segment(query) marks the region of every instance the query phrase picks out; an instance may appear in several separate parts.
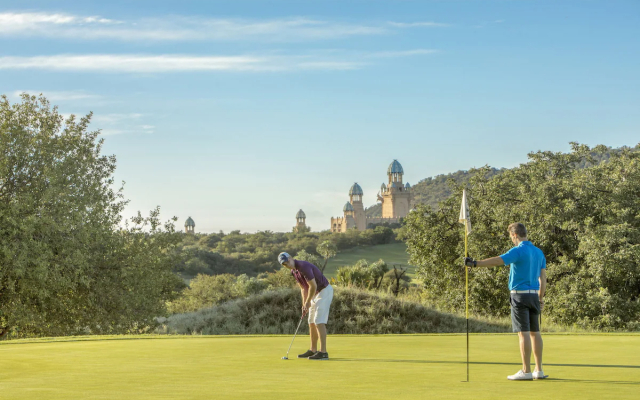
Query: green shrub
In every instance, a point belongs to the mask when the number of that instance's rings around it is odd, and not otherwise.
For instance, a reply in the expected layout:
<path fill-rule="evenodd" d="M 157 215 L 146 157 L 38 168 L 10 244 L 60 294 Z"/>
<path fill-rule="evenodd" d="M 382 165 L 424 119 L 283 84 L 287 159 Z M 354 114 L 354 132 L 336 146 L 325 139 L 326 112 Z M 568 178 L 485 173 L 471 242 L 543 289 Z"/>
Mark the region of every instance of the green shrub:
<path fill-rule="evenodd" d="M 336 275 L 336 283 L 341 286 L 365 289 L 379 289 L 388 270 L 387 264 L 381 259 L 376 262 L 369 265 L 366 259 L 362 259 L 352 266 L 346 266 L 338 268 Z"/>

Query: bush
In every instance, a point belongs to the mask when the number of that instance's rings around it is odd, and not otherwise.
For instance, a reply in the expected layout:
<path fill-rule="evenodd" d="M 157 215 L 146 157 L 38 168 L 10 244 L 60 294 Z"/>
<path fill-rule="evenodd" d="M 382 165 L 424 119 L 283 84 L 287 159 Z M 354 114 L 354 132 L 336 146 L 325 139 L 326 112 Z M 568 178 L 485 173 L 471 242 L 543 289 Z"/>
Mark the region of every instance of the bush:
<path fill-rule="evenodd" d="M 376 262 L 369 265 L 366 259 L 361 259 L 353 266 L 348 266 L 340 267 L 337 271 L 335 280 L 337 284 L 342 286 L 359 288 L 364 289 L 379 289 L 382 285 L 384 277 L 388 270 L 387 264 L 381 259 Z"/>

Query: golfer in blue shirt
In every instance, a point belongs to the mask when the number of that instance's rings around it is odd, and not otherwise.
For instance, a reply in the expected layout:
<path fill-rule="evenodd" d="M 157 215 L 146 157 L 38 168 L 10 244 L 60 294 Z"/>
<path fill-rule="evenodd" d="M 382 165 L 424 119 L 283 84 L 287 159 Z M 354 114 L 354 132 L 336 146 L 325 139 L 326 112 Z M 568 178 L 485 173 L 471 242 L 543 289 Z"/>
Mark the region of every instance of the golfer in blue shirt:
<path fill-rule="evenodd" d="M 523 368 L 515 374 L 508 376 L 508 380 L 522 380 L 543 379 L 547 377 L 542 371 L 542 360 L 543 344 L 539 324 L 539 317 L 544 304 L 543 299 L 546 287 L 546 260 L 542 251 L 528 241 L 526 227 L 521 223 L 512 223 L 508 228 L 509 236 L 515 247 L 500 256 L 477 261 L 470 258 L 465 258 L 465 264 L 469 267 L 488 267 L 510 265 L 509 285 L 510 293 L 511 315 L 513 331 L 518 333 Z M 532 346 L 536 365 L 535 371 L 531 371 L 530 362 Z"/>

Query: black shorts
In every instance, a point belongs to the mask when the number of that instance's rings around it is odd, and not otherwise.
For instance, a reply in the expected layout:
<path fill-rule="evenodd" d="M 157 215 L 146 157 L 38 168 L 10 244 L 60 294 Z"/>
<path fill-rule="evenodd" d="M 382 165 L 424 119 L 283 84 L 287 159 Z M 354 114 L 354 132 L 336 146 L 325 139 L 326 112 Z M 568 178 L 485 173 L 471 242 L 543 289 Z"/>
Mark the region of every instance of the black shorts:
<path fill-rule="evenodd" d="M 535 293 L 510 293 L 511 315 L 513 332 L 539 332 L 540 330 L 539 324 L 540 308 L 539 296 Z"/>

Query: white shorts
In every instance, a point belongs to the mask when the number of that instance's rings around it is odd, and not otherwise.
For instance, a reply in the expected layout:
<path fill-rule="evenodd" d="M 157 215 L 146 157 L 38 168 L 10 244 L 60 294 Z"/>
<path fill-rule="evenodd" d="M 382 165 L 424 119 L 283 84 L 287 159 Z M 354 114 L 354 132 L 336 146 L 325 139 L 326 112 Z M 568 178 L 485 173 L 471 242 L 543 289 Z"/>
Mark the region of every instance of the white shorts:
<path fill-rule="evenodd" d="M 329 285 L 315 295 L 311 302 L 309 310 L 309 315 L 308 320 L 309 324 L 326 324 L 328 320 L 329 313 L 330 307 L 333 297 L 333 289 L 331 285 Z"/>

